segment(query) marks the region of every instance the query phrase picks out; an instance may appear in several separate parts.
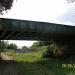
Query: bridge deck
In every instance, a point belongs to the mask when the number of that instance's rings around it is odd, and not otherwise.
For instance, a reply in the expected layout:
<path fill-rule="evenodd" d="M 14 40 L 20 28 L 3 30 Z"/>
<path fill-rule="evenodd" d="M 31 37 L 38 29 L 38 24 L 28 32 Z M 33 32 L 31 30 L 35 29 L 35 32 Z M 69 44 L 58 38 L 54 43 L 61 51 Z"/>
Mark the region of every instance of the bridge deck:
<path fill-rule="evenodd" d="M 4 18 L 0 18 L 0 40 L 61 40 L 74 39 L 75 37 L 75 26 L 70 26 L 58 24 L 49 23 L 43 22 L 38 22 L 32 21 L 22 20 L 10 19 Z"/>

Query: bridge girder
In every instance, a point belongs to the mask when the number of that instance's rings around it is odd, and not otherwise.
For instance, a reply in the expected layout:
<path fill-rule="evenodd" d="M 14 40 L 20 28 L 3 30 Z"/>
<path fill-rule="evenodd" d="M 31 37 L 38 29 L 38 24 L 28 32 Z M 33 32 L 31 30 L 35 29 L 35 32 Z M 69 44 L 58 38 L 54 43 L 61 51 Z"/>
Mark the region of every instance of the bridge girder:
<path fill-rule="evenodd" d="M 10 19 L 4 18 L 0 18 L 0 40 L 41 40 L 48 41 L 52 40 L 53 42 L 53 40 L 58 41 L 62 41 L 60 40 L 65 41 L 66 41 L 75 39 L 75 26 L 70 26 L 59 24 L 50 23 L 42 22 L 29 21 L 25 20 Z"/>

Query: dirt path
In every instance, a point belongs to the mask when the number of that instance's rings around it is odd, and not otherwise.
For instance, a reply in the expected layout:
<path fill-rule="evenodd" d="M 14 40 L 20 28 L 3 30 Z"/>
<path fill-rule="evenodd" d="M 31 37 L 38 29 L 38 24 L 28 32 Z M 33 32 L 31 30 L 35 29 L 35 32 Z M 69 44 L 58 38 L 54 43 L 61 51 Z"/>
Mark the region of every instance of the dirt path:
<path fill-rule="evenodd" d="M 0 75 L 18 75 L 16 68 L 14 63 L 10 63 L 11 59 L 12 61 L 12 59 L 3 53 L 1 53 L 1 57 L 3 60 L 2 64 L 1 62 L 0 65 Z M 7 61 L 8 61 L 10 62 L 6 62 Z"/>
<path fill-rule="evenodd" d="M 14 59 L 11 58 L 7 55 L 3 53 L 1 53 L 1 56 L 2 60 L 12 61 Z"/>
<path fill-rule="evenodd" d="M 10 62 L 10 61 L 14 59 L 11 59 L 7 54 L 6 56 L 3 52 L 1 55 L 1 56 L 4 62 L 2 63 L 0 63 L 0 75 L 55 75 L 55 73 L 46 67 L 38 63 L 33 62 L 35 63 L 31 63 L 29 62 L 30 63 L 26 62 L 19 62 L 13 63 L 15 62 L 11 63 Z M 8 60 L 9 62 L 7 62 Z"/>

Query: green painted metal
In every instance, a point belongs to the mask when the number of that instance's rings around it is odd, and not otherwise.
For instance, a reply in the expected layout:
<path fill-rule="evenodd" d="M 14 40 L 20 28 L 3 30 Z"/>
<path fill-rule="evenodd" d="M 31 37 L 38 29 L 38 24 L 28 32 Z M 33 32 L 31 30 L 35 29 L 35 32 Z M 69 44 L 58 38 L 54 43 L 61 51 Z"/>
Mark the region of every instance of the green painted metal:
<path fill-rule="evenodd" d="M 0 29 L 8 30 L 21 31 L 32 31 L 44 33 L 60 33 L 61 34 L 62 33 L 67 34 L 65 33 L 70 34 L 70 33 L 73 34 L 74 33 L 75 35 L 75 27 L 73 26 L 69 26 L 60 24 L 56 24 L 43 22 L 37 22 L 33 21 L 21 20 L 13 19 L 1 18 L 0 21 Z"/>
<path fill-rule="evenodd" d="M 54 41 L 56 42 L 55 46 L 55 48 L 57 44 L 57 46 L 60 50 L 64 49 L 64 51 L 68 50 L 70 55 L 71 52 L 72 50 L 74 54 L 74 51 L 73 50 L 75 49 L 75 26 L 70 26 L 66 25 L 58 24 L 43 22 L 32 21 L 22 20 L 14 19 L 0 18 L 0 40 L 34 40 L 49 41 Z"/>
<path fill-rule="evenodd" d="M 0 18 L 0 33 L 1 31 L 0 36 L 0 40 L 48 40 L 46 41 L 50 40 L 48 41 L 52 40 L 51 41 L 55 40 L 59 41 L 57 40 L 62 41 L 62 40 L 65 41 L 69 41 L 73 39 L 74 41 L 75 37 L 75 26 L 71 26 L 59 24 L 50 23 L 44 22 L 32 21 L 22 20 L 14 19 Z"/>

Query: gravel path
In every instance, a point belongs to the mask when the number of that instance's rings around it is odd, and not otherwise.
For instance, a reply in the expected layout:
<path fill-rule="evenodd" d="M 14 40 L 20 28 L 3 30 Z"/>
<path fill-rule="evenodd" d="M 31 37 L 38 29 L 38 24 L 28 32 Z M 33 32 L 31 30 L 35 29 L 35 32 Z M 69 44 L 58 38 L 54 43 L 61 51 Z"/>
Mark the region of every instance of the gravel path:
<path fill-rule="evenodd" d="M 10 61 L 14 59 L 11 58 L 7 55 L 3 53 L 1 53 L 1 56 L 2 60 L 5 60 Z"/>
<path fill-rule="evenodd" d="M 0 65 L 0 75 L 18 75 L 15 65 L 15 63 L 10 63 L 10 62 L 12 59 L 3 53 L 1 53 L 1 57 L 3 60 L 2 64 L 1 62 Z M 7 63 L 7 61 L 8 61 L 8 62 Z"/>

